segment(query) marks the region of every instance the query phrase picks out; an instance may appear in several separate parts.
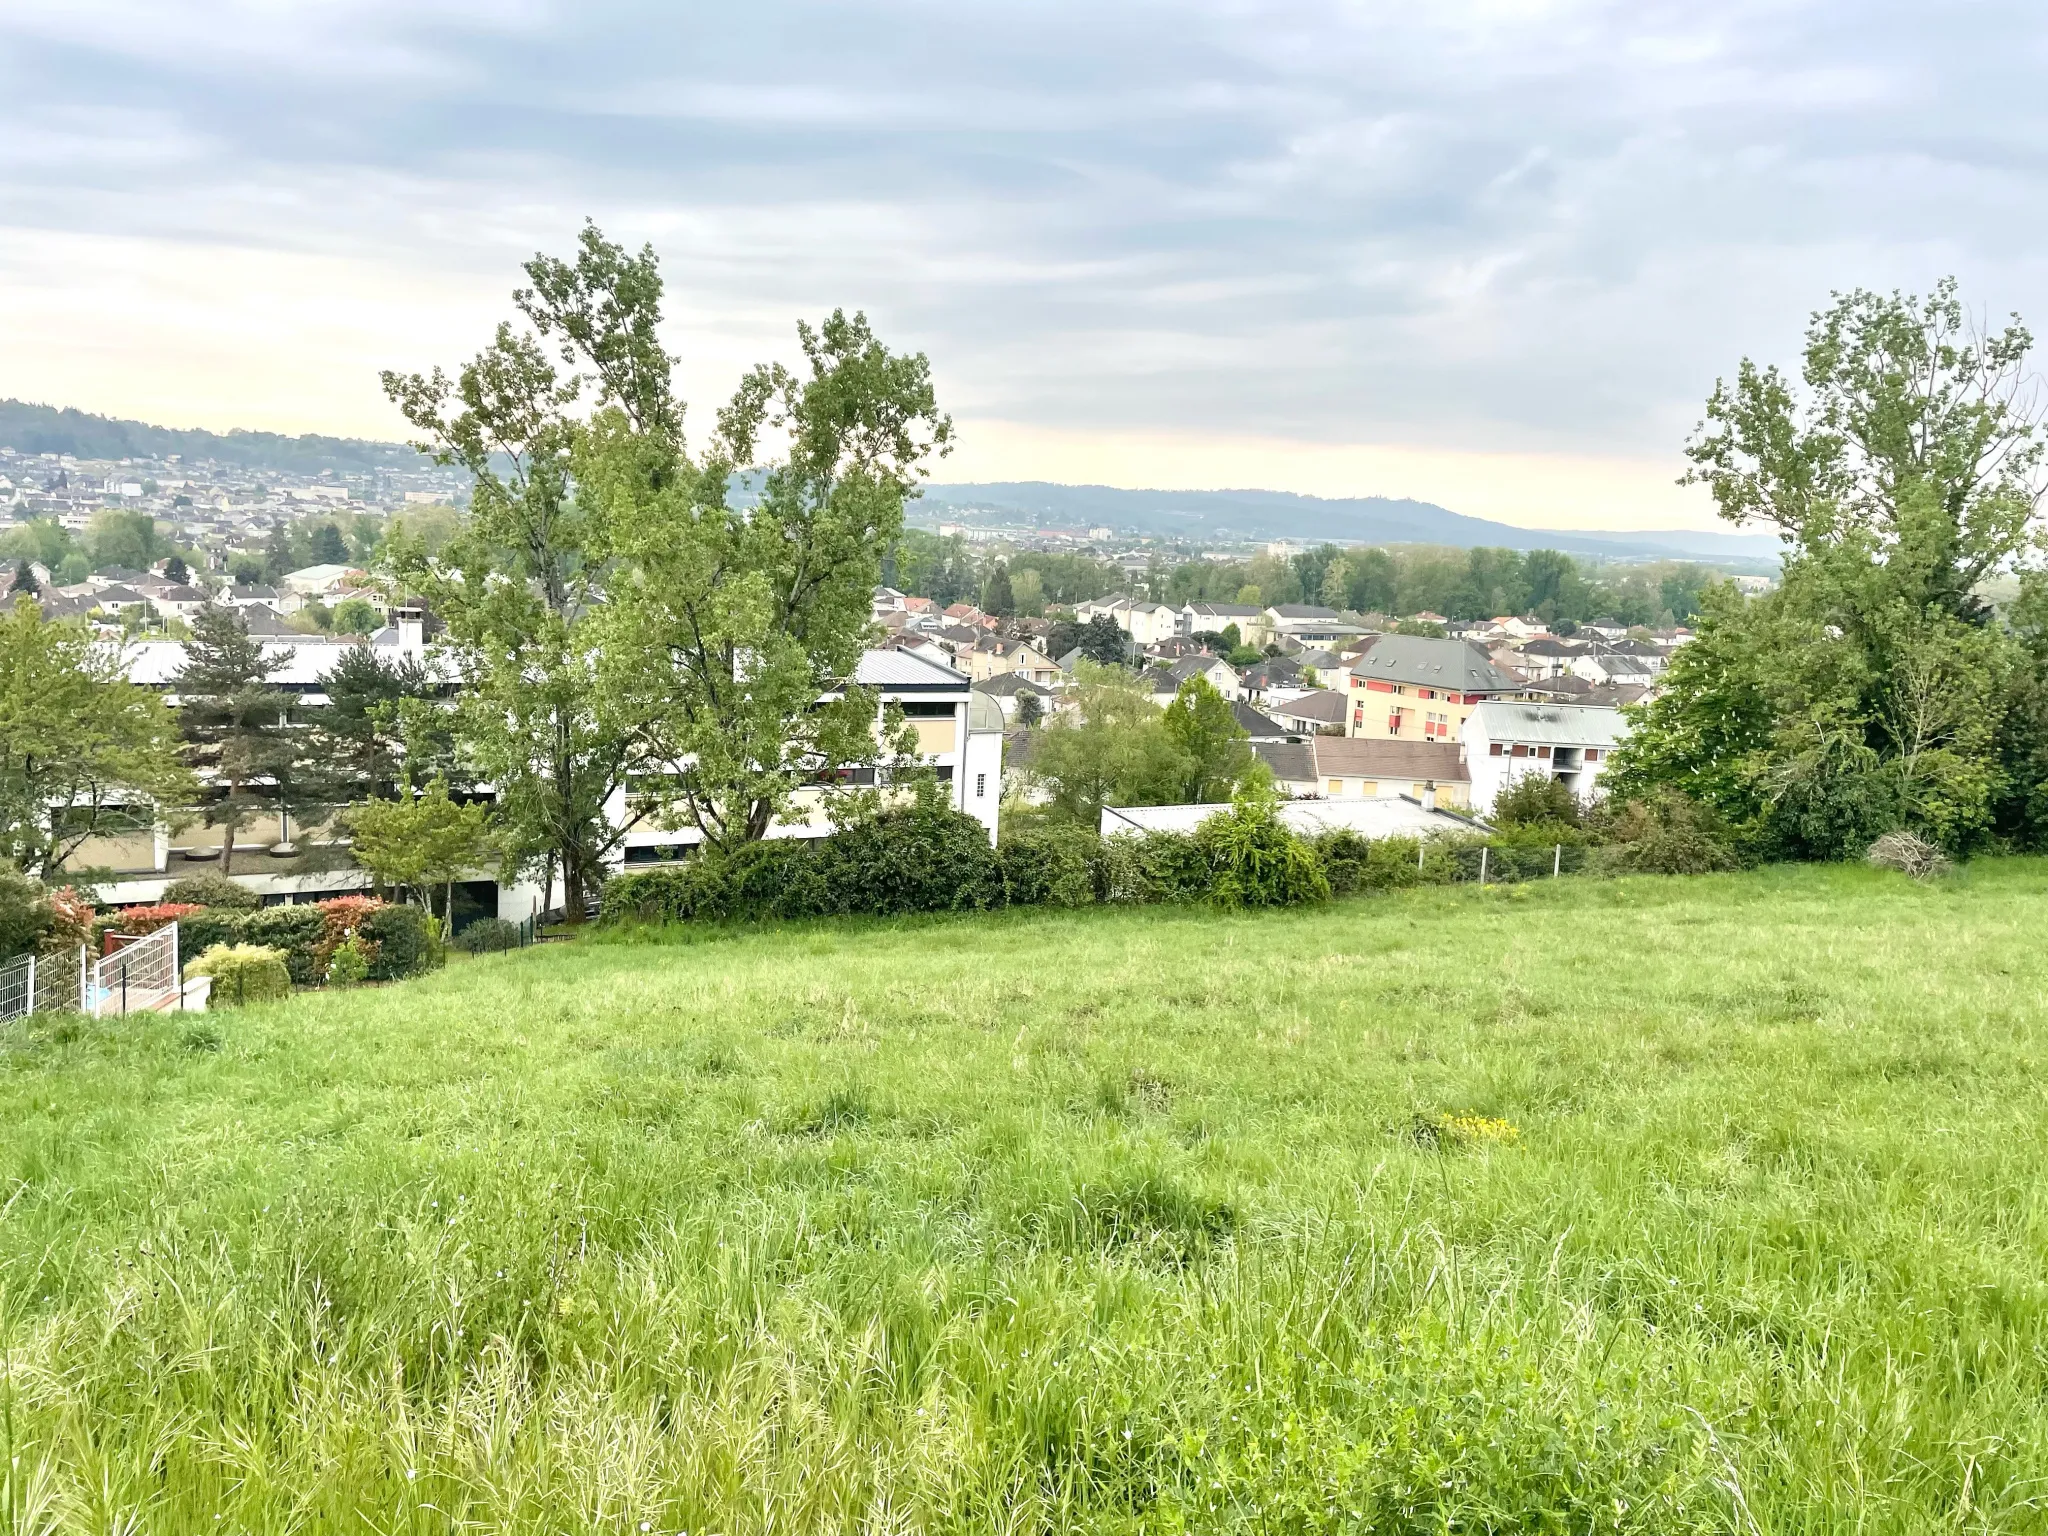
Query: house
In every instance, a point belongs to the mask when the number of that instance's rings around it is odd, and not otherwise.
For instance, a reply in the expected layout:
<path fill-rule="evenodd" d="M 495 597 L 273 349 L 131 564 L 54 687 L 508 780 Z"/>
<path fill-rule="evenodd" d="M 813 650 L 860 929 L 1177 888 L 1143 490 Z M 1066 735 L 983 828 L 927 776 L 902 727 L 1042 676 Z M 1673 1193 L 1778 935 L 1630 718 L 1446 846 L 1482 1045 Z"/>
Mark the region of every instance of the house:
<path fill-rule="evenodd" d="M 1638 656 L 1614 654 L 1611 648 L 1604 648 L 1573 658 L 1568 667 L 1572 674 L 1598 686 L 1651 686 L 1655 680 L 1655 672 L 1646 659 Z"/>
<path fill-rule="evenodd" d="M 1239 674 L 1241 687 L 1245 696 L 1256 701 L 1270 693 L 1292 689 L 1297 693 L 1307 691 L 1299 687 L 1302 670 L 1299 664 L 1288 658 L 1273 657 L 1254 664 Z"/>
<path fill-rule="evenodd" d="M 1586 645 L 1546 636 L 1530 639 L 1506 654 L 1513 659 L 1507 665 L 1526 680 L 1542 680 L 1556 677 L 1570 672 L 1570 663 L 1587 651 Z M 1502 658 L 1496 653 L 1497 665 Z"/>
<path fill-rule="evenodd" d="M 208 601 L 207 594 L 192 586 L 174 584 L 166 586 L 152 596 L 151 600 L 160 613 L 186 621 L 190 620 Z"/>
<path fill-rule="evenodd" d="M 1409 621 L 1419 624 L 1426 624 L 1440 626 L 1446 626 L 1451 622 L 1446 616 L 1426 610 L 1409 616 Z"/>
<path fill-rule="evenodd" d="M 1232 714 L 1238 725 L 1245 730 L 1252 743 L 1290 741 L 1301 735 L 1241 699 L 1232 702 Z"/>
<path fill-rule="evenodd" d="M 1425 801 L 1433 793 L 1436 803 L 1452 809 L 1471 805 L 1472 781 L 1457 743 L 1316 736 L 1311 740 L 1319 793 L 1331 800 L 1407 797 Z"/>
<path fill-rule="evenodd" d="M 1471 803 L 1480 816 L 1490 813 L 1500 793 L 1521 777 L 1536 775 L 1560 781 L 1579 799 L 1591 798 L 1614 750 L 1628 734 L 1628 724 L 1618 709 L 1604 706 L 1492 700 L 1481 703 L 1469 713 L 1461 732 L 1464 761 L 1471 780 Z"/>
<path fill-rule="evenodd" d="M 1381 636 L 1353 667 L 1347 679 L 1351 711 L 1346 729 L 1349 735 L 1420 741 L 1455 741 L 1468 713 L 1484 699 L 1518 693 L 1522 683 L 1497 667 L 1476 647 L 1464 641 L 1394 634 Z"/>
<path fill-rule="evenodd" d="M 1244 644 L 1259 646 L 1268 642 L 1265 610 L 1252 604 L 1189 601 L 1180 610 L 1179 629 L 1182 634 L 1221 634 L 1235 624 Z"/>
<path fill-rule="evenodd" d="M 1363 626 L 1345 619 L 1336 610 L 1310 605 L 1277 605 L 1263 609 L 1267 633 L 1283 645 L 1290 642 L 1303 646 L 1327 647 L 1366 634 Z"/>
<path fill-rule="evenodd" d="M 1029 643 L 1019 640 L 1007 640 L 984 633 L 972 646 L 959 653 L 958 662 L 975 682 L 1013 673 L 1023 676 L 1034 683 L 1049 688 L 1060 679 L 1058 665 Z"/>
<path fill-rule="evenodd" d="M 303 595 L 289 588 L 282 588 L 264 584 L 243 584 L 226 587 L 220 594 L 220 599 L 225 605 L 238 608 L 259 604 L 271 609 L 275 614 L 288 616 L 304 606 L 305 600 Z"/>
<path fill-rule="evenodd" d="M 1170 638 L 1178 632 L 1179 612 L 1160 604 L 1118 593 L 1077 604 L 1075 611 L 1077 620 L 1084 625 L 1096 617 L 1108 617 L 1140 647 L 1153 645 Z"/>
<path fill-rule="evenodd" d="M 1020 700 L 1027 696 L 1038 699 L 1042 718 L 1051 717 L 1061 704 L 1060 695 L 1050 687 L 1033 682 L 1018 672 L 995 676 L 973 684 L 975 692 L 993 699 L 1001 710 L 1006 722 L 1014 722 L 1018 717 Z"/>
<path fill-rule="evenodd" d="M 287 588 L 305 597 L 323 597 L 344 586 L 354 586 L 363 579 L 364 573 L 356 568 L 339 564 L 320 564 L 289 572 L 283 579 Z"/>
<path fill-rule="evenodd" d="M 1312 735 L 1327 731 L 1337 735 L 1345 734 L 1349 702 L 1346 693 L 1333 689 L 1322 689 L 1305 693 L 1282 702 L 1268 703 L 1265 711 L 1282 725 L 1299 734 Z"/>

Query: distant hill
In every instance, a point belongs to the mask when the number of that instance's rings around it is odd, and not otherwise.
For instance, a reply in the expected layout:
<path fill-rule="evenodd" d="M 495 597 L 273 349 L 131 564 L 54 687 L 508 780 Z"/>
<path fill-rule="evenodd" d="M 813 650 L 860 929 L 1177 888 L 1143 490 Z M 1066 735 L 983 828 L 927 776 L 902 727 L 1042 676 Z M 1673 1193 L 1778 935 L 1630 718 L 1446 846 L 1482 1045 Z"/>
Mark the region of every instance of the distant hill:
<path fill-rule="evenodd" d="M 1121 531 L 1193 539 L 1291 539 L 1312 541 L 1435 544 L 1456 547 L 1550 548 L 1579 554 L 1614 557 L 1669 557 L 1775 563 L 1782 547 L 1775 536 L 1675 530 L 1628 532 L 1531 530 L 1464 515 L 1428 502 L 1378 497 L 1331 499 L 1264 490 L 1190 491 L 1135 490 L 1038 482 L 929 485 L 920 504 L 925 513 L 955 514 L 963 521 L 1009 520 L 1061 527 L 1105 526 Z"/>
<path fill-rule="evenodd" d="M 315 475 L 328 468 L 340 473 L 420 467 L 424 457 L 407 445 L 313 435 L 295 436 L 238 430 L 223 434 L 194 429 L 172 429 L 9 399 L 0 401 L 0 445 L 25 453 L 70 454 L 84 459 L 165 458 L 175 455 L 189 461 L 212 460 L 254 469 Z"/>

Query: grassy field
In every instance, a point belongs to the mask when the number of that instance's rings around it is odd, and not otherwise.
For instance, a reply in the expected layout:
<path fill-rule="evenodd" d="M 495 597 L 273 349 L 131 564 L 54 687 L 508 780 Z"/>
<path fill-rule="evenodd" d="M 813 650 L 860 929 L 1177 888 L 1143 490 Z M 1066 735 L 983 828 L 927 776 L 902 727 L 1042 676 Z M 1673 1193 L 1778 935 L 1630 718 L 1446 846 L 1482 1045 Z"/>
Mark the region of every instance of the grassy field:
<path fill-rule="evenodd" d="M 2048 1077 L 2048 863 L 1987 861 L 1932 889 L 1861 868 L 1426 892 L 1272 916 L 1101 910 L 695 935 L 688 943 L 581 943 L 467 962 L 423 982 L 194 1019 L 62 1027 L 0 1050 L 0 1291 L 9 1531 L 622 1531 L 1200 1530 L 1909 1532 L 2048 1528 Z"/>

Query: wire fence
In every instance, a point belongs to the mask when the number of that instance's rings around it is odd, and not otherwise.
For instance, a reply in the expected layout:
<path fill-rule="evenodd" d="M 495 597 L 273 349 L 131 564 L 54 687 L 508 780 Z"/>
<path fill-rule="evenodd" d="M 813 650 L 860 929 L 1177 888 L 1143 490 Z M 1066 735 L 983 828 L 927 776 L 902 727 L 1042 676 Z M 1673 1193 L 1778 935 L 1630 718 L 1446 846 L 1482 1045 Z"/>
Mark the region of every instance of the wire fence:
<path fill-rule="evenodd" d="M 89 965 L 87 949 L 81 945 L 74 954 L 23 955 L 0 966 L 0 1023 L 37 1015 L 80 1010 L 83 1005 Z"/>
<path fill-rule="evenodd" d="M 126 940 L 120 935 L 110 936 L 119 946 L 95 963 L 87 992 L 87 1011 L 99 1017 L 147 1011 L 162 1011 L 181 1005 L 181 990 L 178 957 L 178 924 L 173 923 L 150 934 Z"/>

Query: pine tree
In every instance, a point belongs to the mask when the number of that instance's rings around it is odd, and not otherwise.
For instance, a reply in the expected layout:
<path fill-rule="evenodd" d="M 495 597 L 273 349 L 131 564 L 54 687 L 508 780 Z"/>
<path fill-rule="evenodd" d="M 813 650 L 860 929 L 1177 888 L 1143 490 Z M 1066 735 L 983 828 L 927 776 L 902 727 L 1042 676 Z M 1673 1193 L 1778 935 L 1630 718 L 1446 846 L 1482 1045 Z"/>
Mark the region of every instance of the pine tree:
<path fill-rule="evenodd" d="M 1010 617 L 1014 615 L 1015 604 L 1012 586 L 1005 563 L 997 562 L 986 586 L 982 606 L 984 612 L 997 617 Z"/>
<path fill-rule="evenodd" d="M 164 573 L 165 579 L 178 584 L 188 584 L 191 579 L 191 571 L 181 557 L 173 554 L 166 563 Z"/>
<path fill-rule="evenodd" d="M 328 522 L 320 525 L 313 535 L 310 550 L 314 563 L 347 565 L 350 560 L 350 553 L 335 523 Z"/>
<path fill-rule="evenodd" d="M 40 590 L 29 561 L 25 558 L 19 561 L 14 575 L 10 595 L 15 598 L 40 596 Z"/>
<path fill-rule="evenodd" d="M 212 786 L 204 805 L 205 824 L 223 828 L 221 873 L 231 872 L 235 837 L 239 828 L 265 814 L 283 814 L 311 797 L 311 773 L 288 719 L 289 696 L 268 683 L 277 662 L 249 632 L 239 610 L 209 602 L 193 617 L 186 664 L 174 678 L 189 763 Z"/>

